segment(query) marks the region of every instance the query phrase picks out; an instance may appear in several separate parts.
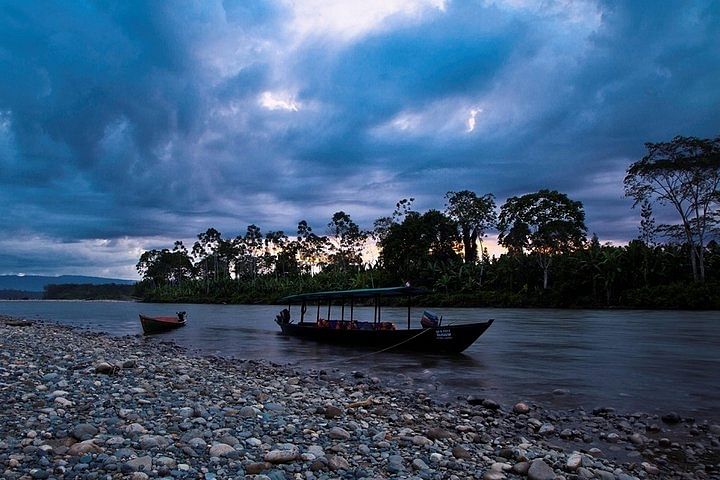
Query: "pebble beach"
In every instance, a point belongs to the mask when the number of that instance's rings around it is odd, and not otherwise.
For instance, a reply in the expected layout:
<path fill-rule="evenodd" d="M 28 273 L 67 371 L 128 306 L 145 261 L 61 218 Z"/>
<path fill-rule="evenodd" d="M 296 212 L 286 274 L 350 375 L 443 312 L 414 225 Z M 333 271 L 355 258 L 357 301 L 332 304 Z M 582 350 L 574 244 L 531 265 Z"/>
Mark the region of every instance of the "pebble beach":
<path fill-rule="evenodd" d="M 663 415 L 618 412 L 611 407 L 559 411 L 518 399 L 514 404 L 502 405 L 492 399 L 471 397 L 441 404 L 421 392 L 390 387 L 366 373 L 336 368 L 314 370 L 291 364 L 279 365 L 260 359 L 229 359 L 192 353 L 173 344 L 137 335 L 120 337 L 43 322 L 0 316 L 0 475 L 5 479 L 308 479 L 562 479 L 720 479 L 720 426 L 709 419 L 684 418 L 670 411 Z"/>

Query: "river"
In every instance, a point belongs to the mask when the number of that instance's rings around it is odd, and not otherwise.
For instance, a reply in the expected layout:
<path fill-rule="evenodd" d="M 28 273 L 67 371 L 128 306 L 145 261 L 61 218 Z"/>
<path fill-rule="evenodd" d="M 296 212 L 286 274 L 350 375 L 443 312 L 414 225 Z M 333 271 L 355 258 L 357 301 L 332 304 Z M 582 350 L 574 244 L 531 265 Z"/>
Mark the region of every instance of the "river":
<path fill-rule="evenodd" d="M 378 377 L 390 385 L 424 390 L 441 402 L 471 395 L 493 399 L 508 406 L 518 401 L 536 401 L 555 408 L 610 407 L 626 413 L 637 411 L 662 414 L 671 411 L 716 421 L 720 420 L 720 312 L 598 310 L 512 309 L 443 309 L 444 322 L 466 323 L 494 318 L 496 322 L 463 355 L 450 357 L 392 352 L 373 354 L 367 351 L 324 345 L 281 336 L 273 320 L 281 306 L 253 305 L 145 304 L 128 302 L 38 301 L 0 301 L 0 314 L 46 320 L 121 336 L 141 334 L 138 314 L 172 314 L 180 309 L 188 312 L 187 327 L 172 332 L 146 337 L 147 341 L 172 341 L 188 349 L 205 353 L 247 359 L 266 359 L 280 364 L 293 363 L 302 368 L 339 369 Z M 383 319 L 405 325 L 407 312 L 404 308 L 384 308 Z M 372 308 L 356 308 L 356 319 L 372 319 Z M 413 310 L 412 319 L 419 320 L 422 310 Z"/>

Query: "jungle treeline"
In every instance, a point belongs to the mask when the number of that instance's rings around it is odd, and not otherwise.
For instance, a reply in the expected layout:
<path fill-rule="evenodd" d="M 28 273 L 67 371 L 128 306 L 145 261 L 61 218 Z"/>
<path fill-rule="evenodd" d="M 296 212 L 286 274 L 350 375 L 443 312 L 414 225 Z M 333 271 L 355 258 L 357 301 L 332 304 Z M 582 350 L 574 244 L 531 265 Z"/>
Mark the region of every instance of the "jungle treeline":
<path fill-rule="evenodd" d="M 414 210 L 412 198 L 401 199 L 387 217 L 378 218 L 370 230 L 362 230 L 347 212 L 337 211 L 319 234 L 303 219 L 291 236 L 282 231 L 263 232 L 258 225 L 249 225 L 244 234 L 226 238 L 213 227 L 200 234 L 190 249 L 178 240 L 173 247 L 144 252 L 136 266 L 143 280 L 136 285 L 134 294 L 146 301 L 212 303 L 278 303 L 283 296 L 302 292 L 410 285 L 429 288 L 428 297 L 417 300 L 427 305 L 457 306 L 599 308 L 605 307 L 707 309 L 720 309 L 720 247 L 718 240 L 720 213 L 720 138 L 676 137 L 668 142 L 646 144 L 647 155 L 629 166 L 623 185 L 639 214 L 637 237 L 624 245 L 602 244 L 594 233 L 588 235 L 583 204 L 558 191 L 545 189 L 508 199 L 498 208 L 493 193 L 478 194 L 468 190 L 446 192 L 444 209 Z M 493 233 L 506 253 L 491 257 L 482 241 Z M 658 206 L 675 215 L 674 221 L 658 224 L 652 210 Z"/>
<path fill-rule="evenodd" d="M 77 299 L 84 300 L 132 300 L 136 288 L 134 285 L 110 283 L 112 284 L 50 284 L 45 286 L 42 295 L 42 299 L 49 300 L 73 300 Z"/>

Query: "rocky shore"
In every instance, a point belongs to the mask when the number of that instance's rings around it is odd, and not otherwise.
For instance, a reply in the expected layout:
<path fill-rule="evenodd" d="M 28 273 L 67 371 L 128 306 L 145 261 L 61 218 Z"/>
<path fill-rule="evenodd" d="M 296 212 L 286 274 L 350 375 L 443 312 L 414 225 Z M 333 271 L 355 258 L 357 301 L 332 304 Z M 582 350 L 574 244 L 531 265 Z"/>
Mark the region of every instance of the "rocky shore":
<path fill-rule="evenodd" d="M 333 479 L 338 478 L 509 479 L 720 479 L 720 425 L 679 416 L 669 413 L 660 417 L 643 413 L 620 414 L 611 409 L 552 411 L 535 404 L 500 405 L 490 399 L 471 398 L 462 402 L 440 405 L 421 393 L 388 388 L 364 373 L 339 370 L 309 371 L 297 365 L 278 365 L 260 360 L 236 360 L 194 355 L 170 343 L 150 341 L 140 336 L 116 337 L 46 323 L 30 322 L 0 316 L 0 471 L 3 479 L 243 479 Z"/>

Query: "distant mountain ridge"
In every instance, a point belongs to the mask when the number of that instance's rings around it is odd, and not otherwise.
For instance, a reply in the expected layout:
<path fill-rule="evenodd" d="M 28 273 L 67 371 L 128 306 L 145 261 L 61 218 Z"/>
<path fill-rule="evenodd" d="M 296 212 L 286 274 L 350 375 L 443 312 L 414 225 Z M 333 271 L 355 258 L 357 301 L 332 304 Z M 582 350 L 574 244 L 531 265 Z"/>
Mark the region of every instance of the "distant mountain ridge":
<path fill-rule="evenodd" d="M 0 275 L 0 290 L 14 290 L 32 292 L 42 292 L 45 286 L 51 284 L 91 284 L 96 285 L 116 283 L 125 285 L 137 283 L 133 280 L 76 275 L 47 276 L 27 275 Z"/>

